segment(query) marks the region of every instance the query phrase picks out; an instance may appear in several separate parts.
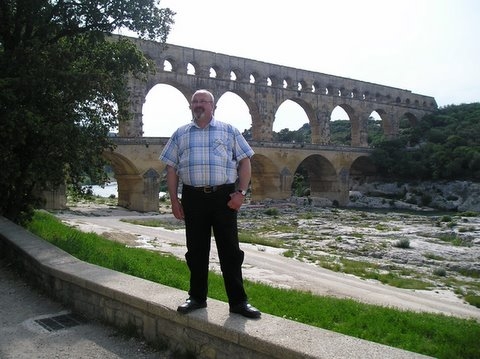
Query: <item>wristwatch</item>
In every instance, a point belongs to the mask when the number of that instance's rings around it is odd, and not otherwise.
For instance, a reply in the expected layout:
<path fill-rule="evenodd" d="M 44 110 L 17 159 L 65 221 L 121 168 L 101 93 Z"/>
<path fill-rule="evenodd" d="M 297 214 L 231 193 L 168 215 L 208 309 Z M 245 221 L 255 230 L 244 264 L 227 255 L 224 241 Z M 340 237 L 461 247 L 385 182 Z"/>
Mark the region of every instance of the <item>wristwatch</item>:
<path fill-rule="evenodd" d="M 246 196 L 247 191 L 245 190 L 243 190 L 239 189 L 238 192 L 242 194 L 244 196 Z"/>

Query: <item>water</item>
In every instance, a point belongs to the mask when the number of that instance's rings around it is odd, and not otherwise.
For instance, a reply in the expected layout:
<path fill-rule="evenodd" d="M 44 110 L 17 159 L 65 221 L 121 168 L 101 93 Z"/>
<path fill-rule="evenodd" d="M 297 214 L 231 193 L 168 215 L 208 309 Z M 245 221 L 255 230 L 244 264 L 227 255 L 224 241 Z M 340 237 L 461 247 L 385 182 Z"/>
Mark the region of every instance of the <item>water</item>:
<path fill-rule="evenodd" d="M 104 185 L 103 188 L 99 185 L 92 185 L 91 187 L 93 194 L 93 195 L 107 198 L 111 196 L 112 195 L 116 197 L 114 198 L 118 198 L 118 186 L 117 182 L 111 182 L 111 183 Z M 160 192 L 158 197 L 164 197 L 166 194 L 166 192 Z"/>
<path fill-rule="evenodd" d="M 112 182 L 104 186 L 96 185 L 91 186 L 92 191 L 94 195 L 107 198 L 113 195 L 118 198 L 118 186 L 116 182 Z"/>

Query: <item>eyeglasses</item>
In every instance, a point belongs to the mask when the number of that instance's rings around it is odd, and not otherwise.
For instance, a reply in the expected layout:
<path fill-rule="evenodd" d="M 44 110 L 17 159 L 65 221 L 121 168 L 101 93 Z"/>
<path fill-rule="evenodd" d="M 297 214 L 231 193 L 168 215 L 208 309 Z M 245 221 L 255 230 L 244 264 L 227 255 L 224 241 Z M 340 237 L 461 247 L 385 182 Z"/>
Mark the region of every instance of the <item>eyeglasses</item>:
<path fill-rule="evenodd" d="M 194 100 L 190 103 L 195 104 L 203 104 L 201 105 L 208 103 L 212 103 L 212 101 L 207 100 L 203 100 L 203 99 L 201 100 Z"/>

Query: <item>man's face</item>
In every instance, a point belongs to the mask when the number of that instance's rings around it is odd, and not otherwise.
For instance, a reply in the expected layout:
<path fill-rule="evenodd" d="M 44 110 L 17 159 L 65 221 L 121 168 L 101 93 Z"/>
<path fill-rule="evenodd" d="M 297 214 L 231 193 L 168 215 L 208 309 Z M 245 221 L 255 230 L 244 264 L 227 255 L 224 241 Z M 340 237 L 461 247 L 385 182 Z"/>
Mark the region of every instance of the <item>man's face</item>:
<path fill-rule="evenodd" d="M 193 96 L 190 108 L 191 108 L 193 114 L 196 120 L 208 120 L 212 118 L 213 112 L 213 103 L 210 96 L 205 93 L 198 93 Z"/>

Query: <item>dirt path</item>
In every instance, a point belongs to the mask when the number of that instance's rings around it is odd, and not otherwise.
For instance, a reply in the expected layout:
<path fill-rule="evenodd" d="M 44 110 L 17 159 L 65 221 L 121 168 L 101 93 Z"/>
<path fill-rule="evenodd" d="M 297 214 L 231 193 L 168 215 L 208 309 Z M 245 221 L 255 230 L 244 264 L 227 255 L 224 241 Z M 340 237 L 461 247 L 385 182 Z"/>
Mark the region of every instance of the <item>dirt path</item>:
<path fill-rule="evenodd" d="M 465 303 L 449 291 L 420 291 L 401 289 L 384 285 L 375 281 L 363 280 L 353 276 L 335 272 L 293 259 L 285 257 L 281 254 L 283 250 L 269 247 L 245 244 L 240 245 L 245 252 L 244 275 L 246 279 L 257 281 L 280 287 L 310 291 L 316 294 L 352 299 L 371 304 L 393 307 L 405 310 L 421 311 L 446 314 L 464 318 L 474 318 L 480 321 L 480 309 Z M 185 249 L 184 243 L 184 234 L 182 230 L 168 230 L 161 228 L 139 226 L 120 221 L 120 219 L 130 217 L 148 218 L 149 215 L 126 211 L 116 207 L 107 209 L 103 208 L 78 208 L 56 214 L 60 219 L 69 224 L 76 226 L 83 231 L 99 233 L 132 246 L 139 246 L 165 252 L 171 253 L 183 260 Z M 211 270 L 219 271 L 219 264 L 215 246 L 213 241 L 211 257 Z M 170 217 L 171 215 L 158 215 L 151 214 L 151 218 Z"/>

